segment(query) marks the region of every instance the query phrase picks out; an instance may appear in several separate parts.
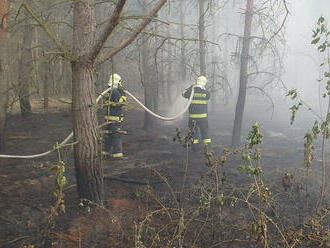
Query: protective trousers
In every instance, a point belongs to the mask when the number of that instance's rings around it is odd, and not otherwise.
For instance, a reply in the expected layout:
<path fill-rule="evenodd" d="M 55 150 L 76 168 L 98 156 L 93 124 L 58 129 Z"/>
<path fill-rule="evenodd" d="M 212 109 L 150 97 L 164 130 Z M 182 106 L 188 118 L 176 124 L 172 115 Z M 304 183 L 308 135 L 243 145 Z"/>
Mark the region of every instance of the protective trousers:
<path fill-rule="evenodd" d="M 203 143 L 203 145 L 207 145 L 212 142 L 208 135 L 208 119 L 207 117 L 205 118 L 189 118 L 189 122 L 188 125 L 191 130 L 192 130 L 193 134 L 193 144 L 192 146 L 193 150 L 196 150 L 200 142 L 200 138 L 202 139 Z"/>
<path fill-rule="evenodd" d="M 106 154 L 110 154 L 111 157 L 115 158 L 119 158 L 123 157 L 122 148 L 122 143 L 121 136 L 120 132 L 122 128 L 122 126 L 121 122 L 116 122 L 108 125 L 107 125 L 105 129 L 106 131 L 104 135 L 104 150 Z"/>

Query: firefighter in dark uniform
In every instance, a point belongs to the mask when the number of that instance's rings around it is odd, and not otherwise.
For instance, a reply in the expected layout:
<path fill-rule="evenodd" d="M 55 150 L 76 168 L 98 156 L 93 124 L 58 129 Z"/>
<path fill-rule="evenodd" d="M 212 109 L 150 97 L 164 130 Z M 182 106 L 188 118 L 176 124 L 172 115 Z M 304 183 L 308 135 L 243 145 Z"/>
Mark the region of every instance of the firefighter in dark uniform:
<path fill-rule="evenodd" d="M 125 93 L 123 89 L 120 75 L 116 74 L 112 74 L 109 79 L 108 86 L 112 88 L 105 96 L 104 104 L 106 107 L 105 121 L 109 123 L 105 128 L 104 132 L 104 148 L 102 153 L 106 158 L 117 159 L 123 159 L 123 153 L 121 136 L 123 131 L 122 130 L 122 123 L 124 119 L 122 108 L 126 102 L 126 97 Z"/>
<path fill-rule="evenodd" d="M 192 128 L 193 134 L 192 150 L 196 151 L 198 146 L 200 142 L 199 136 L 200 136 L 204 147 L 207 147 L 211 143 L 211 139 L 209 138 L 208 129 L 208 103 L 210 96 L 210 92 L 205 88 L 207 81 L 206 76 L 200 76 L 197 80 L 196 84 L 189 87 L 182 93 L 183 97 L 184 97 L 189 99 L 191 95 L 193 86 L 194 86 L 194 94 L 191 103 L 189 107 L 189 121 L 188 125 L 191 130 Z"/>

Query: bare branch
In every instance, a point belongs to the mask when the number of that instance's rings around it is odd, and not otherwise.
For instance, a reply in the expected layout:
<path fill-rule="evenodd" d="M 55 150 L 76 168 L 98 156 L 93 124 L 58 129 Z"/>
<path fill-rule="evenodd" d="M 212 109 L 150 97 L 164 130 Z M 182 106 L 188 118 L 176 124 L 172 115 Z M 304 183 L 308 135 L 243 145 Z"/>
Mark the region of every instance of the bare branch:
<path fill-rule="evenodd" d="M 57 38 L 56 34 L 51 31 L 50 29 L 38 16 L 28 4 L 26 1 L 27 0 L 23 0 L 22 6 L 24 7 L 31 16 L 41 27 L 48 36 L 54 43 L 59 51 L 61 52 L 63 57 L 69 57 L 69 52 L 65 45 L 64 46 L 58 38 Z"/>
<path fill-rule="evenodd" d="M 135 39 L 142 31 L 152 20 L 153 18 L 161 8 L 167 1 L 168 0 L 159 0 L 159 1 L 155 7 L 147 14 L 146 19 L 142 21 L 142 22 L 137 28 L 134 32 L 121 42 L 118 47 L 111 51 L 107 58 L 103 59 L 97 64 L 101 64 L 113 57 L 115 55 L 130 44 L 130 43 L 134 41 Z"/>
<path fill-rule="evenodd" d="M 287 5 L 286 0 L 283 0 L 283 3 L 285 8 L 287 12 L 287 13 L 291 13 L 290 12 Z"/>
<path fill-rule="evenodd" d="M 284 26 L 286 22 L 287 18 L 290 13 L 288 8 L 287 5 L 286 0 L 283 0 L 283 2 L 286 12 L 285 16 L 280 26 L 276 32 L 270 37 L 268 41 L 265 45 L 265 47 L 270 43 L 273 38 L 277 36 Z"/>
<path fill-rule="evenodd" d="M 102 49 L 106 41 L 115 28 L 118 24 L 120 19 L 120 16 L 126 2 L 126 0 L 119 0 L 111 17 L 107 25 L 102 32 L 98 41 L 96 44 L 88 57 L 90 60 L 94 61 Z"/>
<path fill-rule="evenodd" d="M 182 40 L 186 41 L 203 42 L 218 46 L 219 46 L 219 44 L 215 42 L 208 40 L 201 40 L 197 38 L 182 38 L 171 36 L 167 36 L 160 34 L 152 32 L 148 32 L 144 31 L 140 33 L 142 33 L 146 35 L 163 39 L 169 40 L 173 40 L 182 41 Z M 133 30 L 132 28 L 126 27 L 124 28 L 128 30 Z"/>
<path fill-rule="evenodd" d="M 124 16 L 124 15 L 120 17 L 120 21 L 129 20 L 134 19 L 132 20 L 143 19 L 147 19 L 149 18 L 144 16 L 138 15 L 133 16 L 135 15 Z M 157 20 L 155 21 L 162 23 L 166 25 L 170 25 L 170 23 L 166 21 L 156 18 L 153 18 L 153 20 Z M 106 19 L 98 23 L 97 22 L 97 26 L 99 26 L 103 25 L 110 20 L 110 18 L 106 18 Z"/>

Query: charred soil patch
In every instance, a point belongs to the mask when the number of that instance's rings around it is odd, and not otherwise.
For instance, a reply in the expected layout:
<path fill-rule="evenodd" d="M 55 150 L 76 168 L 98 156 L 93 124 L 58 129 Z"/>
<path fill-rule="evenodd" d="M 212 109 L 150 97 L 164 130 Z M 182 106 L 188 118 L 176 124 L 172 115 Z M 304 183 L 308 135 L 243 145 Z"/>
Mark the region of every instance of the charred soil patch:
<path fill-rule="evenodd" d="M 151 132 L 142 131 L 143 112 L 129 109 L 124 127 L 129 134 L 123 137 L 125 155 L 128 157 L 128 161 L 104 162 L 105 174 L 105 199 L 104 206 L 98 206 L 91 203 L 86 209 L 79 206 L 75 185 L 75 178 L 71 148 L 64 149 L 62 154 L 67 163 L 66 176 L 69 184 L 64 188 L 66 212 L 49 220 L 50 207 L 55 203 L 54 195 L 54 176 L 50 170 L 51 165 L 56 162 L 56 154 L 32 160 L 14 159 L 0 159 L 0 176 L 0 247 L 22 247 L 30 245 L 37 247 L 143 247 L 142 244 L 158 247 L 179 246 L 181 238 L 185 247 L 259 247 L 258 234 L 250 230 L 255 221 L 251 207 L 235 199 L 247 194 L 253 179 L 237 171 L 237 167 L 241 162 L 241 154 L 228 157 L 219 176 L 224 178 L 219 196 L 223 195 L 223 199 L 218 198 L 219 207 L 213 200 L 209 206 L 200 207 L 209 192 L 207 183 L 215 180 L 215 176 L 205 164 L 207 160 L 202 153 L 193 153 L 177 142 L 172 142 L 176 132 L 176 125 L 161 125 Z M 262 163 L 265 175 L 264 182 L 273 193 L 270 204 L 272 208 L 262 209 L 284 231 L 288 227 L 299 227 L 308 222 L 309 214 L 314 205 L 304 203 L 317 201 L 317 185 L 309 186 L 319 174 L 320 164 L 316 164 L 308 177 L 302 166 L 302 144 L 290 136 L 290 129 L 285 137 L 266 135 L 263 150 Z M 34 114 L 25 120 L 18 115 L 9 115 L 8 142 L 5 154 L 27 155 L 42 152 L 49 149 L 57 142 L 61 142 L 71 131 L 71 115 L 68 109 L 55 112 Z M 228 134 L 222 131 L 231 129 L 230 122 L 223 122 L 220 127 L 216 127 L 217 120 L 210 119 L 215 155 L 220 156 L 228 141 Z M 269 232 L 278 232 L 268 219 Z M 185 123 L 177 123 L 181 129 L 185 129 Z M 286 173 L 290 175 L 282 181 Z M 179 228 L 181 221 L 184 229 Z M 252 203 L 257 203 L 257 199 L 253 199 Z M 283 244 L 278 242 L 277 248 Z"/>

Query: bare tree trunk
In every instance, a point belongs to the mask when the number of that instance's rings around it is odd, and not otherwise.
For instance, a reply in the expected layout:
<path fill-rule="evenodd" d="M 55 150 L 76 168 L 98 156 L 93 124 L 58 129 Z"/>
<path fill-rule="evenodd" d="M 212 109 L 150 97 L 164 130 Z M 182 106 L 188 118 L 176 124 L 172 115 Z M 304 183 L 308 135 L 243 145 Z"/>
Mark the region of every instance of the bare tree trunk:
<path fill-rule="evenodd" d="M 152 76 L 153 64 L 150 63 L 150 54 L 149 52 L 151 48 L 150 47 L 148 37 L 145 35 L 143 35 L 142 40 L 142 77 L 144 90 L 145 106 L 151 110 L 154 111 L 153 93 Z M 154 125 L 153 118 L 149 113 L 145 111 L 144 115 L 144 119 L 143 130 L 148 130 L 152 129 Z M 146 11 L 149 0 L 145 0 L 141 2 L 141 6 L 144 12 Z"/>
<path fill-rule="evenodd" d="M 167 43 L 168 44 L 167 51 L 167 96 L 168 102 L 169 104 L 173 103 L 173 91 L 172 70 L 172 66 L 173 60 L 172 62 L 173 51 L 171 41 L 170 39 Z M 169 27 L 167 31 L 167 36 L 170 37 L 170 32 Z"/>
<path fill-rule="evenodd" d="M 180 14 L 180 22 L 181 48 L 180 47 L 181 53 L 181 62 L 180 60 L 181 68 L 181 77 L 184 82 L 186 79 L 186 70 L 187 72 L 186 65 L 186 43 L 184 39 L 185 35 L 184 23 L 185 21 L 183 9 L 183 0 L 181 0 L 179 4 Z"/>
<path fill-rule="evenodd" d="M 143 37 L 142 52 L 142 77 L 144 90 L 145 106 L 151 110 L 153 111 L 154 109 L 153 101 L 153 97 L 151 81 L 151 67 L 149 61 L 149 54 L 148 50 L 150 49 L 148 45 L 148 41 L 146 36 Z M 144 118 L 144 122 L 143 129 L 145 130 L 149 130 L 153 128 L 153 123 L 152 116 L 148 113 L 145 110 Z"/>
<path fill-rule="evenodd" d="M 31 84 L 33 66 L 32 65 L 32 54 L 31 47 L 33 36 L 33 31 L 30 18 L 26 10 L 25 11 L 25 18 L 23 36 L 22 53 L 20 62 L 19 67 L 19 100 L 21 112 L 22 116 L 25 117 L 31 114 L 30 91 L 30 82 Z M 26 0 L 30 5 L 31 0 Z"/>
<path fill-rule="evenodd" d="M 169 103 L 166 92 L 167 84 L 166 72 L 165 71 L 166 66 L 165 49 L 161 49 L 160 54 L 160 62 L 158 66 L 159 76 L 160 79 L 159 84 L 160 84 L 159 91 L 160 95 L 163 104 L 168 105 Z"/>
<path fill-rule="evenodd" d="M 253 16 L 254 0 L 248 0 L 247 2 L 245 20 L 243 43 L 241 55 L 240 79 L 239 93 L 236 106 L 234 125 L 233 130 L 232 141 L 232 145 L 235 146 L 239 145 L 241 140 L 241 131 L 245 104 L 248 76 L 248 60 L 250 45 L 250 40 Z"/>
<path fill-rule="evenodd" d="M 154 112 L 157 113 L 158 113 L 159 109 L 159 82 L 154 82 L 152 89 L 153 109 Z"/>
<path fill-rule="evenodd" d="M 86 59 L 86 54 L 92 50 L 94 43 L 96 25 L 95 12 L 93 5 L 94 1 L 88 0 L 83 0 L 79 1 L 74 1 L 73 46 L 73 56 L 76 60 L 72 62 L 72 106 L 73 122 L 74 140 L 80 142 L 74 148 L 74 155 L 78 193 L 80 198 L 84 199 L 88 199 L 95 202 L 102 203 L 103 199 L 103 168 L 101 163 L 101 159 L 99 147 L 99 137 L 97 129 L 97 120 L 95 104 L 95 95 L 94 82 L 95 70 L 93 62 Z"/>
<path fill-rule="evenodd" d="M 38 27 L 33 27 L 33 45 L 32 56 L 34 68 L 34 74 L 33 79 L 35 83 L 36 90 L 38 95 L 40 94 L 39 75 L 40 74 L 39 69 L 39 42 L 38 31 Z"/>
<path fill-rule="evenodd" d="M 204 8 L 205 0 L 199 0 L 199 43 L 200 49 L 199 47 L 200 59 L 200 75 L 202 75 L 206 76 L 206 45 L 204 39 L 205 41 L 205 12 Z"/>
<path fill-rule="evenodd" d="M 209 81 L 214 88 L 216 88 L 217 64 L 217 59 L 215 46 L 212 46 L 211 49 L 212 58 L 211 59 L 211 69 Z M 217 102 L 219 95 L 217 91 L 216 90 L 213 94 L 212 92 L 212 98 L 211 96 L 209 107 L 212 112 L 215 112 L 217 109 Z M 212 41 L 215 42 L 216 42 L 216 22 L 215 17 L 214 15 L 212 22 L 213 20 L 212 31 Z"/>
<path fill-rule="evenodd" d="M 0 0 L 0 21 L 1 19 L 0 28 L 0 97 L 0 150 L 4 149 L 5 145 L 7 112 L 8 100 L 8 80 L 6 67 L 7 63 L 8 36 L 7 31 L 7 22 L 8 8 L 8 4 L 7 0 Z"/>
<path fill-rule="evenodd" d="M 43 63 L 44 67 L 44 71 L 43 88 L 43 107 L 44 111 L 48 112 L 49 102 L 49 89 L 50 79 L 51 71 L 50 62 L 44 61 Z"/>

